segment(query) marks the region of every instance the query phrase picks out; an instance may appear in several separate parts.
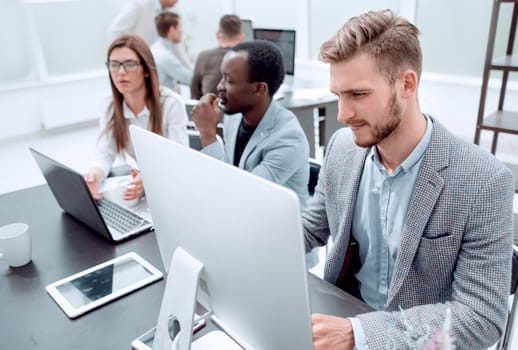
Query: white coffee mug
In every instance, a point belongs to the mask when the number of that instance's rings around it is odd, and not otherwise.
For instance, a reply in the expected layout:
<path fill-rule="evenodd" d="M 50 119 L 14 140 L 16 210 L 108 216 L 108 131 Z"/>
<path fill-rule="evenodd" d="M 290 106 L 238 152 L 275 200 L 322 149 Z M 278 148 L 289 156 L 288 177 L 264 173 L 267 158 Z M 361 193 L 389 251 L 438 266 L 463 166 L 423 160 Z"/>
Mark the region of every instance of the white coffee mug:
<path fill-rule="evenodd" d="M 30 234 L 28 225 L 23 223 L 13 223 L 0 227 L 0 260 L 6 260 L 10 266 L 17 267 L 25 265 L 31 261 L 31 255 L 32 251 Z"/>
<path fill-rule="evenodd" d="M 107 188 L 102 194 L 105 198 L 122 205 L 129 207 L 131 207 L 135 205 L 139 202 L 139 198 L 128 200 L 124 200 L 124 193 L 129 186 L 131 186 L 131 178 L 122 178 L 114 183 L 111 187 Z"/>

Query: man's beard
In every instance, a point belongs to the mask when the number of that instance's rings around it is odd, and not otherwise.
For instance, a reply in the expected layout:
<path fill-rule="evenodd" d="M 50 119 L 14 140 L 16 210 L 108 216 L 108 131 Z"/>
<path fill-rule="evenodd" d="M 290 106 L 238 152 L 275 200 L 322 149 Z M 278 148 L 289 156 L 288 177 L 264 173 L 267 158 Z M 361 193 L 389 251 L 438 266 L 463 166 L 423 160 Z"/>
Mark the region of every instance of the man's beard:
<path fill-rule="evenodd" d="M 387 112 L 388 116 L 387 118 L 387 122 L 381 125 L 372 126 L 372 134 L 373 138 L 369 140 L 362 142 L 357 138 L 355 138 L 355 142 L 358 146 L 363 147 L 370 147 L 378 144 L 390 135 L 399 125 L 401 121 L 401 117 L 402 113 L 401 107 L 397 101 L 396 93 L 393 91 L 387 106 Z"/>

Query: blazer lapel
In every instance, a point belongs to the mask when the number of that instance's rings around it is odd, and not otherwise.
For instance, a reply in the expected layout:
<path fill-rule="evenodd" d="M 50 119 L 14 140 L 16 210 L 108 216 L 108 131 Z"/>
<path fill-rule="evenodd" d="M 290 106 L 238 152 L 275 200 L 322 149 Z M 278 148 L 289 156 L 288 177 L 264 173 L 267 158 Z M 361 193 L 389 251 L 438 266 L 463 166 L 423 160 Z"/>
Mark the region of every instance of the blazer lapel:
<path fill-rule="evenodd" d="M 277 107 L 276 102 L 272 100 L 263 117 L 259 123 L 256 129 L 252 135 L 245 148 L 241 157 L 239 164 L 239 168 L 245 169 L 245 163 L 247 158 L 253 151 L 258 144 L 263 140 L 271 133 L 271 129 L 274 127 L 276 118 L 277 111 Z M 236 141 L 235 138 L 233 144 L 235 149 L 235 143 Z"/>
<path fill-rule="evenodd" d="M 405 225 L 402 230 L 400 243 L 386 305 L 390 305 L 394 297 L 401 287 L 411 267 L 421 238 L 427 223 L 437 200 L 444 186 L 444 180 L 439 173 L 441 169 L 447 167 L 449 160 L 449 148 L 447 143 L 443 142 L 442 137 L 444 131 L 441 125 L 434 121 L 434 126 L 429 144 L 424 156 L 421 166 L 410 201 Z"/>
<path fill-rule="evenodd" d="M 339 225 L 336 235 L 333 239 L 339 238 L 333 245 L 330 254 L 337 257 L 336 261 L 340 262 L 341 266 L 328 266 L 326 270 L 326 280 L 335 283 L 338 279 L 349 244 L 353 213 L 360 181 L 366 157 L 369 149 L 365 148 L 361 148 L 353 144 L 350 148 L 346 150 L 338 183 L 338 212 L 347 214 L 342 216 Z M 339 234 L 343 232 L 346 234 Z"/>

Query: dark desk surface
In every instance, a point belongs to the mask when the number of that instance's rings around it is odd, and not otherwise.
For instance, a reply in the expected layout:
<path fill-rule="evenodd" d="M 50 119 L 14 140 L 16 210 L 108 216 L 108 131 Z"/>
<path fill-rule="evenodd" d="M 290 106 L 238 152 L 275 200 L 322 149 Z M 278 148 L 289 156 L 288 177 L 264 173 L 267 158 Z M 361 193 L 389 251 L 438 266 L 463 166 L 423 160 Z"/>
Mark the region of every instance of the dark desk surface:
<path fill-rule="evenodd" d="M 163 271 L 154 233 L 148 233 L 122 243 L 114 245 L 93 233 L 87 228 L 62 212 L 47 186 L 45 185 L 6 194 L 0 196 L 0 226 L 17 221 L 29 224 L 33 247 L 33 261 L 24 267 L 10 268 L 5 261 L 0 261 L 0 308 L 3 319 L 0 328 L 0 348 L 6 349 L 129 349 L 132 340 L 156 324 L 165 284 L 164 279 L 71 321 L 45 291 L 46 285 L 127 252 L 134 251 Z M 311 307 L 313 311 L 348 317 L 371 309 L 333 286 L 315 277 L 310 274 L 309 283 Z"/>

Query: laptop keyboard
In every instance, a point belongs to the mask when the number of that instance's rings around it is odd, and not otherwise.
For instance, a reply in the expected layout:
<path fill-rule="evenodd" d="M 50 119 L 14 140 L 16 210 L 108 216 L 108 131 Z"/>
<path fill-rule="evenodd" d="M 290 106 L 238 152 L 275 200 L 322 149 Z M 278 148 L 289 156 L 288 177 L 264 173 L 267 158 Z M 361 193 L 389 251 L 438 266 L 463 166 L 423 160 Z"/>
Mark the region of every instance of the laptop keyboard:
<path fill-rule="evenodd" d="M 129 210 L 111 201 L 105 199 L 101 199 L 97 201 L 98 208 L 107 225 L 113 228 L 122 233 L 128 233 L 136 230 L 142 227 L 150 224 L 150 222 Z"/>

